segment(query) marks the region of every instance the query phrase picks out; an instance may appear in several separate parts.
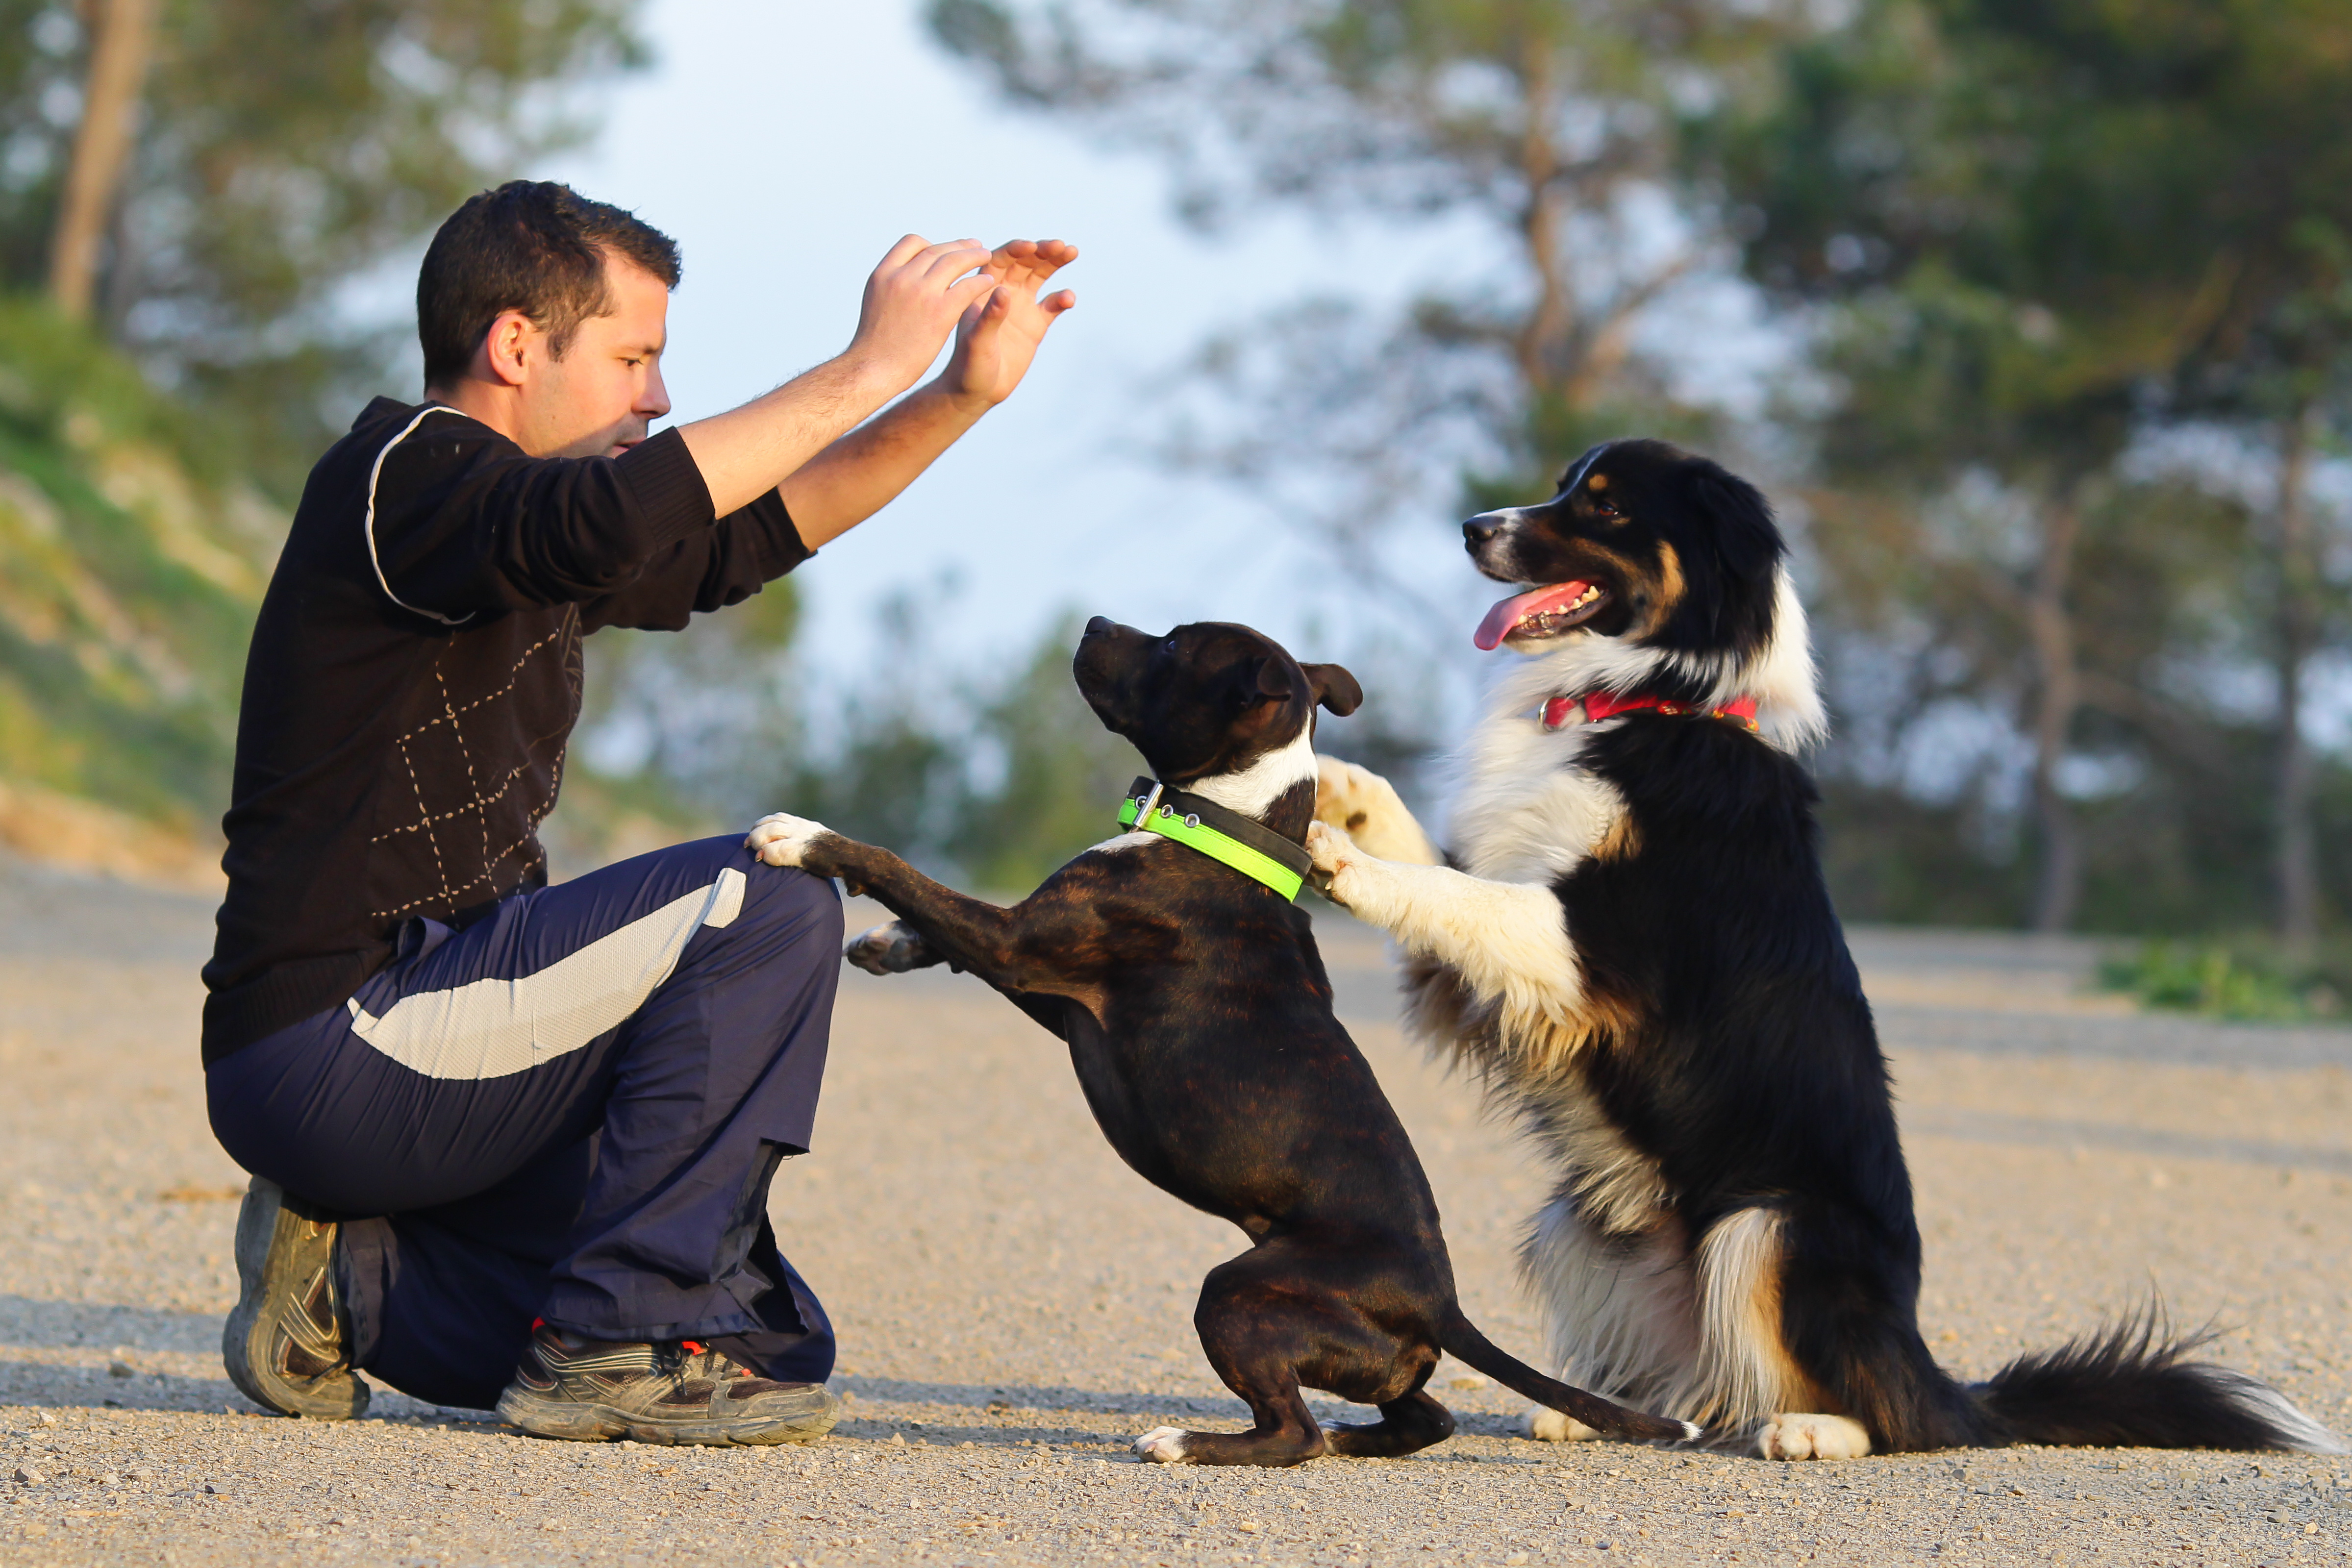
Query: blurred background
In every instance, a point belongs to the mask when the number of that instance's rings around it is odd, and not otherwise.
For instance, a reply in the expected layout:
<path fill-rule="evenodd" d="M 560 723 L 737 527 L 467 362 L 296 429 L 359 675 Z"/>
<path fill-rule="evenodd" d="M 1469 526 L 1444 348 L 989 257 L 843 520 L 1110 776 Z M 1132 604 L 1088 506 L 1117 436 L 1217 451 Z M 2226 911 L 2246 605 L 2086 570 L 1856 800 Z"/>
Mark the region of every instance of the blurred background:
<path fill-rule="evenodd" d="M 2333 1014 L 2352 988 L 2352 8 L 2326 0 L 0 0 L 0 840 L 23 853 L 202 886 L 216 858 L 247 626 L 308 466 L 372 394 L 419 395 L 410 292 L 425 238 L 466 194 L 516 174 L 556 178 L 638 212 L 685 246 L 667 371 L 680 420 L 726 408 L 839 351 L 866 273 L 898 235 L 1071 238 L 1078 298 L 1020 393 L 890 509 L 752 602 L 677 636 L 607 632 L 590 643 L 589 709 L 550 837 L 560 872 L 787 807 L 896 847 L 962 884 L 1019 891 L 1104 831 L 1135 763 L 1075 698 L 1066 659 L 1083 617 L 1244 620 L 1361 676 L 1370 700 L 1322 742 L 1386 770 L 1442 820 L 1445 757 L 1490 669 L 1468 636 L 1494 589 L 1469 571 L 1454 526 L 1469 509 L 1546 496 L 1560 465 L 1597 438 L 1663 434 L 1720 457 L 1772 493 L 1796 545 L 1837 735 L 1818 758 L 1829 874 L 1846 918 L 2122 936 L 2107 981 L 2157 1002 L 2256 1018 Z"/>

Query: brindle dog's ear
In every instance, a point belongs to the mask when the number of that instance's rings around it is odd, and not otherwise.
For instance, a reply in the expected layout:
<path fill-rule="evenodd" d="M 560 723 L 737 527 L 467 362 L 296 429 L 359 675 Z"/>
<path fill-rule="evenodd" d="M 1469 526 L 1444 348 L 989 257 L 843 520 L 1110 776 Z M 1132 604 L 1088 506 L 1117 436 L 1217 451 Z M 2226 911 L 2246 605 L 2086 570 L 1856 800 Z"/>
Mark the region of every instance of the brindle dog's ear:
<path fill-rule="evenodd" d="M 1343 667 L 1333 664 L 1302 664 L 1301 668 L 1306 674 L 1317 703 L 1339 716 L 1348 716 L 1360 707 L 1363 697 L 1361 687 L 1354 676 Z"/>
<path fill-rule="evenodd" d="M 1236 708 L 1245 710 L 1263 703 L 1290 697 L 1293 694 L 1284 660 L 1277 656 L 1265 656 L 1233 668 L 1229 699 Z"/>

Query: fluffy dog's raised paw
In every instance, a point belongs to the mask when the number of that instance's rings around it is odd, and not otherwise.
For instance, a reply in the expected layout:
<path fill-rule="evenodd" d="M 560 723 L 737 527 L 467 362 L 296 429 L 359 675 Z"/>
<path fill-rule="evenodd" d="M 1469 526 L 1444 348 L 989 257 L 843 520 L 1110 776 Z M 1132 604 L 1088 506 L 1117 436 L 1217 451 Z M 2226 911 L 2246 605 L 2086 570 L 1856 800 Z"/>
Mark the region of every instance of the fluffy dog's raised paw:
<path fill-rule="evenodd" d="M 1317 820 L 1350 831 L 1362 829 L 1385 801 L 1395 798 L 1393 789 L 1378 775 L 1359 765 L 1330 757 L 1318 755 L 1318 791 L 1315 810 Z"/>
<path fill-rule="evenodd" d="M 1852 1419 L 1838 1416 L 1804 1413 L 1780 1413 L 1770 1417 L 1758 1435 L 1757 1448 L 1759 1457 L 1779 1459 L 1846 1459 L 1865 1457 L 1872 1451 L 1868 1431 Z"/>
<path fill-rule="evenodd" d="M 1154 1463 L 1175 1464 L 1187 1462 L 1187 1433 L 1184 1429 L 1162 1426 L 1134 1439 L 1133 1449 L 1142 1458 Z"/>
<path fill-rule="evenodd" d="M 846 945 L 844 956 L 856 967 L 877 976 L 905 973 L 937 962 L 919 933 L 902 922 L 892 922 L 868 929 Z"/>
<path fill-rule="evenodd" d="M 1308 825 L 1305 846 L 1310 854 L 1313 868 L 1310 880 L 1317 890 L 1336 903 L 1346 904 L 1345 890 L 1339 883 L 1360 852 L 1346 831 L 1318 821 Z"/>
<path fill-rule="evenodd" d="M 760 819 L 746 836 L 745 847 L 752 851 L 766 864 L 780 867 L 802 867 L 810 845 L 831 831 L 820 823 L 780 811 Z"/>

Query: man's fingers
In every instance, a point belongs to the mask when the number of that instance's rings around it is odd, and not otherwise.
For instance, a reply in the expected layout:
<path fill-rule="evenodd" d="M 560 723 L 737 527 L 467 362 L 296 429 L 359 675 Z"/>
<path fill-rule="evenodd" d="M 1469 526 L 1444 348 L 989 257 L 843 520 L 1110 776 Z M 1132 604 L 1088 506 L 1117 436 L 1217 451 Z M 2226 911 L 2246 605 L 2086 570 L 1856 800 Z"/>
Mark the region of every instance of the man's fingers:
<path fill-rule="evenodd" d="M 919 235 L 910 233 L 905 235 L 891 247 L 876 270 L 897 267 L 930 246 L 930 243 Z"/>
<path fill-rule="evenodd" d="M 1008 282 L 1025 281 L 1033 286 L 1042 284 L 1062 267 L 1077 258 L 1077 247 L 1059 240 L 1042 241 L 1012 240 L 995 249 L 987 266 Z"/>
<path fill-rule="evenodd" d="M 926 278 L 942 282 L 982 267 L 989 261 L 991 253 L 976 242 L 966 241 L 949 246 L 933 246 L 916 259 Z"/>
<path fill-rule="evenodd" d="M 1039 301 L 1040 307 L 1051 315 L 1057 315 L 1074 308 L 1077 300 L 1074 291 L 1064 289 Z"/>

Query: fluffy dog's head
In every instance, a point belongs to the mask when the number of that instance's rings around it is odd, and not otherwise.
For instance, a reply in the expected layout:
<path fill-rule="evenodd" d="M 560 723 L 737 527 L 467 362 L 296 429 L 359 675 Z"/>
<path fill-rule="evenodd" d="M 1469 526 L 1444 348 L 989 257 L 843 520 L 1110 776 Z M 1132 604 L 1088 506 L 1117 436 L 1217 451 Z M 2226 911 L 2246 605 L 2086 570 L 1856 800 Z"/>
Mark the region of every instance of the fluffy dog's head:
<path fill-rule="evenodd" d="M 1158 637 L 1099 616 L 1089 621 L 1074 660 L 1074 676 L 1082 694 L 1107 727 L 1133 743 L 1163 783 L 1187 788 L 1209 779 L 1251 779 L 1243 799 L 1218 802 L 1253 815 L 1299 779 L 1313 780 L 1312 721 L 1317 706 L 1344 716 L 1360 706 L 1362 692 L 1351 674 L 1337 664 L 1301 664 L 1273 640 L 1247 627 L 1226 623 L 1192 623 Z"/>
<path fill-rule="evenodd" d="M 1755 698 L 1766 733 L 1792 747 L 1813 737 L 1822 725 L 1802 613 L 1784 569 L 1786 549 L 1767 502 L 1757 488 L 1712 462 L 1654 440 L 1622 440 L 1595 446 L 1570 466 L 1549 503 L 1484 513 L 1464 524 L 1466 549 L 1480 571 L 1496 580 L 1533 586 L 1494 605 L 1475 634 L 1480 648 L 1505 646 L 1538 661 L 1528 683 L 1551 695 L 1643 690 L 1694 702 Z"/>

